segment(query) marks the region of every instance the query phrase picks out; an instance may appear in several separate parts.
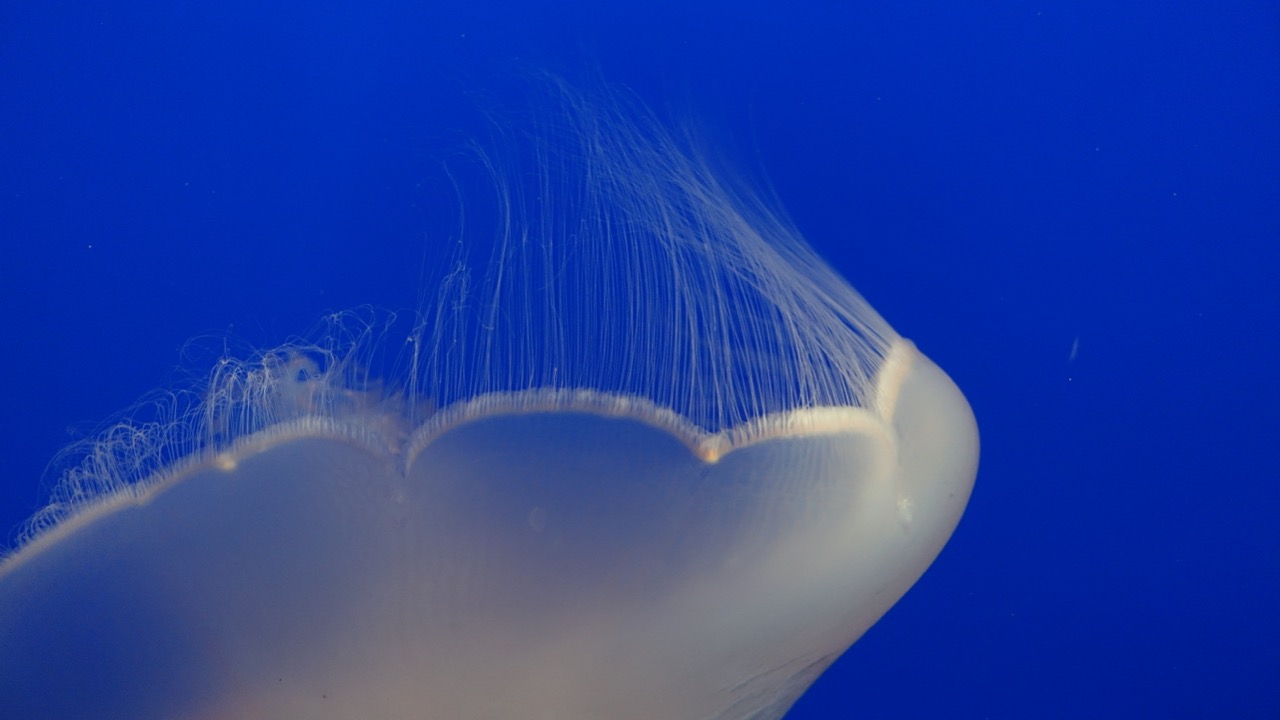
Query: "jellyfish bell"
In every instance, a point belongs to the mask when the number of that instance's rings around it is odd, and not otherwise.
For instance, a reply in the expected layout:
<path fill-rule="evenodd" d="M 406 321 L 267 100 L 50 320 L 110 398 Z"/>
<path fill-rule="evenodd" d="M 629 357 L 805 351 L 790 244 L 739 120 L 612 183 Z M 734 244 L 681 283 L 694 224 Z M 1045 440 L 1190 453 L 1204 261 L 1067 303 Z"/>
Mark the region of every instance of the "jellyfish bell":
<path fill-rule="evenodd" d="M 341 321 L 315 344 L 284 346 L 247 361 L 220 361 L 196 400 L 169 408 L 170 422 L 121 423 L 84 448 L 19 547 L 0 564 L 0 716 L 175 718 L 538 718 L 614 720 L 776 718 L 922 575 L 957 525 L 977 470 L 977 430 L 968 404 L 947 375 L 900 336 L 808 248 L 771 204 L 726 179 L 692 146 L 625 101 L 586 103 L 565 92 L 553 130 L 536 135 L 533 172 L 499 171 L 488 262 L 457 261 L 400 345 L 375 322 Z M 373 380 L 371 358 L 388 352 L 402 359 L 390 381 Z"/>

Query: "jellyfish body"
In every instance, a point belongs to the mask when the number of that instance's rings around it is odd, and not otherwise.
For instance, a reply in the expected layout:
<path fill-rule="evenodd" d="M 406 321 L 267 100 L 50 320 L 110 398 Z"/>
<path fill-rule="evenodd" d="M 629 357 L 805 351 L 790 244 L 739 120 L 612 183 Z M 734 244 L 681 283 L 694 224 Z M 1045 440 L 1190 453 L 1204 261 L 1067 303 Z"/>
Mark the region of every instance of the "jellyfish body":
<path fill-rule="evenodd" d="M 905 593 L 939 553 L 961 516 L 977 468 L 977 430 L 965 398 L 943 372 L 891 329 L 766 206 L 726 185 L 697 156 L 630 105 L 590 106 L 565 95 L 567 169 L 538 149 L 539 197 L 560 197 L 555 210 L 532 209 L 529 192 L 500 185 L 501 221 L 485 276 L 474 283 L 460 264 L 410 338 L 406 371 L 396 393 L 377 388 L 354 360 L 369 341 L 272 351 L 253 362 L 221 366 L 178 430 L 154 427 L 138 452 L 107 433 L 70 472 L 30 539 L 0 566 L 0 717 L 263 718 L 608 718 L 612 720 L 779 718 L 812 681 Z M 178 457 L 152 468 L 137 459 Z"/>

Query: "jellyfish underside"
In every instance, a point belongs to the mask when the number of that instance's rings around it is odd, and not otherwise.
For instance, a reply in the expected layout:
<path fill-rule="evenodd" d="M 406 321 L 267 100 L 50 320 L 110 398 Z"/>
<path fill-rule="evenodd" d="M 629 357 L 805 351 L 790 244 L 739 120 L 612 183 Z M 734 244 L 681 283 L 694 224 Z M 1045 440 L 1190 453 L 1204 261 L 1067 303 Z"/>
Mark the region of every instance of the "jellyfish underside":
<path fill-rule="evenodd" d="M 964 509 L 977 465 L 976 427 L 967 403 L 950 379 L 910 343 L 878 324 L 872 334 L 846 323 L 829 323 L 815 342 L 839 332 L 882 336 L 864 377 L 845 366 L 813 371 L 812 390 L 773 404 L 737 395 L 738 415 L 684 394 L 638 393 L 625 376 L 557 373 L 515 383 L 475 383 L 395 443 L 368 427 L 399 427 L 409 422 L 392 403 L 379 413 L 339 416 L 332 402 L 275 418 L 221 446 L 207 446 L 183 465 L 93 498 L 0 564 L 0 717 L 508 719 L 717 720 L 780 718 L 810 683 L 906 592 L 939 553 Z M 847 403 L 822 402 L 839 394 L 821 372 L 860 383 Z M 703 367 L 697 348 L 674 353 L 677 368 Z M 515 351 L 520 343 L 478 335 L 469 342 Z M 744 286 L 774 290 L 754 266 Z M 815 316 L 791 295 L 773 305 Z M 550 313 L 568 314 L 557 298 L 536 300 Z M 658 300 L 629 319 L 654 320 Z M 726 297 L 724 287 L 704 286 L 690 291 Z"/>

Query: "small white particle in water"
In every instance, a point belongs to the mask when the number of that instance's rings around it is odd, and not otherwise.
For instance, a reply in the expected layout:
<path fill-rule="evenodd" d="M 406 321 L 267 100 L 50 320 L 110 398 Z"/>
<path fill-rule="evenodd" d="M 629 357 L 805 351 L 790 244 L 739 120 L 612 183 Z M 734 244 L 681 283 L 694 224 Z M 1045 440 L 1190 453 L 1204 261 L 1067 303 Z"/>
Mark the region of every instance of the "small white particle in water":
<path fill-rule="evenodd" d="M 534 507 L 530 512 L 528 518 L 529 525 L 534 532 L 541 533 L 546 528 L 547 515 L 546 511 L 540 507 Z"/>

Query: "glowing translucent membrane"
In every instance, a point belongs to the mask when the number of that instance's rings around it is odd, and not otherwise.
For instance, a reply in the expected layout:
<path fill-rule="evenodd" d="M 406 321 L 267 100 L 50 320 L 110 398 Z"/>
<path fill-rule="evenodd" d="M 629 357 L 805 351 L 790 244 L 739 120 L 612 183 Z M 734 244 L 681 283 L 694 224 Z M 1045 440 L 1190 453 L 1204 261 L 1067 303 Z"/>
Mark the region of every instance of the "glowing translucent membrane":
<path fill-rule="evenodd" d="M 118 503 L 59 531 L 0 582 L 0 674 L 7 717 L 73 717 L 92 707 L 105 718 L 500 718 L 615 719 L 779 717 L 818 674 L 885 612 L 927 568 L 957 523 L 970 491 L 977 460 L 976 431 L 968 406 L 949 378 L 908 343 L 898 342 L 876 381 L 883 418 L 861 409 L 799 410 L 777 425 L 793 429 L 706 462 L 691 449 L 707 438 L 678 436 L 632 416 L 606 415 L 597 397 L 592 412 L 492 412 L 419 439 L 420 450 L 402 474 L 391 457 L 349 441 L 306 433 L 274 437 L 169 481 L 140 500 Z"/>
<path fill-rule="evenodd" d="M 173 409 L 174 423 L 121 423 L 87 446 L 34 520 L 26 543 L 0 563 L 0 718 L 363 720 L 767 720 L 779 718 L 818 675 L 904 594 L 934 559 L 959 521 L 977 469 L 977 430 L 968 404 L 948 377 L 895 332 L 807 246 L 775 210 L 720 178 L 701 157 L 626 103 L 591 107 L 567 93 L 562 114 L 547 124 L 564 132 L 533 143 L 534 174 L 496 165 L 495 236 L 487 276 L 472 280 L 465 262 L 449 273 L 403 350 L 408 366 L 382 386 L 359 366 L 387 345 L 369 337 L 276 350 L 246 364 L 224 359 L 195 403 Z M 531 190 L 503 181 L 530 177 Z"/>

